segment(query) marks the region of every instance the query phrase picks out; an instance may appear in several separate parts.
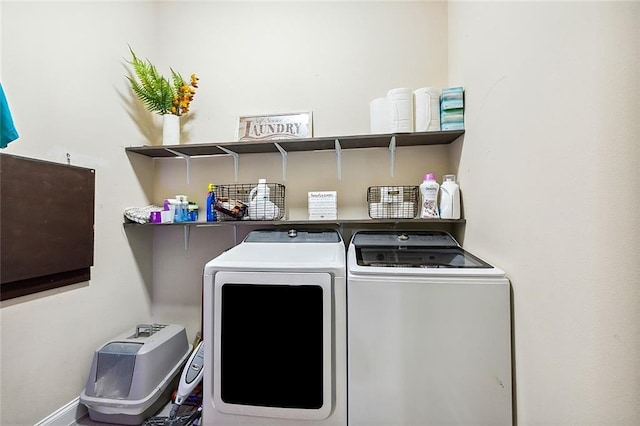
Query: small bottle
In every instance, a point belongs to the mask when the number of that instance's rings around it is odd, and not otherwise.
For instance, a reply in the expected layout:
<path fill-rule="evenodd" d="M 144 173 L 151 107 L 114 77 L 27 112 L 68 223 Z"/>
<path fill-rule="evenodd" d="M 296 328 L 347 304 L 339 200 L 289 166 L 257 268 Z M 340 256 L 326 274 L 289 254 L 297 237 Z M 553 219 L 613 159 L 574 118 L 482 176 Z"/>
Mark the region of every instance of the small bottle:
<path fill-rule="evenodd" d="M 182 216 L 180 211 L 181 207 L 181 203 L 179 199 L 176 197 L 177 198 L 168 199 L 170 205 L 170 209 L 169 209 L 172 213 L 173 218 L 173 222 L 182 222 Z"/>
<path fill-rule="evenodd" d="M 188 198 L 186 195 L 182 195 L 181 198 L 181 208 L 182 222 L 186 222 L 190 221 L 188 211 Z"/>
<path fill-rule="evenodd" d="M 188 221 L 187 212 L 187 197 L 184 195 L 176 195 L 175 198 L 176 202 L 175 213 L 175 217 L 174 222 L 184 222 Z"/>
<path fill-rule="evenodd" d="M 437 201 L 439 186 L 435 178 L 435 174 L 431 173 L 427 173 L 419 187 L 422 198 L 421 218 L 427 218 L 431 219 L 439 217 Z"/>
<path fill-rule="evenodd" d="M 460 219 L 460 196 L 459 185 L 455 182 L 456 176 L 452 174 L 443 176 L 443 182 L 440 188 L 440 217 L 443 219 Z"/>
<path fill-rule="evenodd" d="M 198 221 L 198 211 L 199 207 L 195 202 L 189 201 L 188 204 L 188 215 L 189 221 L 194 221 L 194 222 Z"/>
<path fill-rule="evenodd" d="M 208 185 L 208 193 L 206 203 L 206 218 L 207 222 L 215 222 L 217 219 L 217 213 L 215 209 L 216 199 L 215 192 L 215 188 L 214 184 L 210 183 Z"/>

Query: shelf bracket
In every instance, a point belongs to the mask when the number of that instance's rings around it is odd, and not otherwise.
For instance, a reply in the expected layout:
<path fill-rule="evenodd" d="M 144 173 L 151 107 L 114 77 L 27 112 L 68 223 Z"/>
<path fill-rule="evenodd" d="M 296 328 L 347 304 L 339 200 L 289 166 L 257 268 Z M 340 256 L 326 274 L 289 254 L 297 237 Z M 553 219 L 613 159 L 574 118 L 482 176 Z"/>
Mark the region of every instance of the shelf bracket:
<path fill-rule="evenodd" d="M 190 227 L 189 225 L 185 225 L 183 226 L 184 230 L 184 248 L 186 252 L 188 250 L 190 234 Z"/>
<path fill-rule="evenodd" d="M 274 143 L 275 147 L 280 151 L 282 159 L 282 177 L 283 181 L 286 181 L 286 176 L 287 160 L 288 154 L 278 143 Z"/>
<path fill-rule="evenodd" d="M 395 135 L 391 137 L 391 138 L 389 146 L 390 156 L 390 171 L 391 177 L 394 177 L 395 165 L 395 159 L 396 143 L 396 139 Z"/>
<path fill-rule="evenodd" d="M 178 157 L 184 158 L 186 162 L 186 167 L 187 178 L 186 180 L 188 185 L 190 182 L 190 174 L 191 156 L 185 154 L 178 151 L 173 150 L 169 148 L 163 148 L 167 151 Z"/>
<path fill-rule="evenodd" d="M 335 139 L 335 148 L 337 164 L 337 174 L 338 180 L 341 180 L 342 176 L 342 150 L 339 139 Z"/>
<path fill-rule="evenodd" d="M 217 146 L 217 148 L 232 156 L 233 157 L 234 165 L 234 182 L 238 181 L 239 158 L 239 154 L 221 146 Z"/>

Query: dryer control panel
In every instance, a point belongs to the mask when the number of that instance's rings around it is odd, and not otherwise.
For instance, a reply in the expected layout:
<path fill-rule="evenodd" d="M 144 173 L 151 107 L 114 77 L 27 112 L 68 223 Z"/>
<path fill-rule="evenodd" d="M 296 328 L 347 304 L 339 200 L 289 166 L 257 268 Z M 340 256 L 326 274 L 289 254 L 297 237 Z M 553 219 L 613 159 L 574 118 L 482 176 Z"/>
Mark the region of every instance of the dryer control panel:
<path fill-rule="evenodd" d="M 324 229 L 320 230 L 300 230 L 291 229 L 287 230 L 256 230 L 249 233 L 243 242 L 290 243 L 336 243 L 341 241 L 341 236 L 337 231 Z"/>

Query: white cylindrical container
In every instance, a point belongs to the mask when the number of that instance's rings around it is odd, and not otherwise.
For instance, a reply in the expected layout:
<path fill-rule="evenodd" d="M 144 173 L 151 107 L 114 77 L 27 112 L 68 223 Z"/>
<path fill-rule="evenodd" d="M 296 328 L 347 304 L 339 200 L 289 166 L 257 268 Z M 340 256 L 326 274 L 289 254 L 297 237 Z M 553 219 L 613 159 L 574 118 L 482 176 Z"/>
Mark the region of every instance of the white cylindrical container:
<path fill-rule="evenodd" d="M 435 178 L 435 174 L 431 173 L 427 173 L 419 187 L 422 199 L 422 205 L 420 217 L 423 218 L 439 218 L 438 206 L 437 201 L 439 186 Z"/>
<path fill-rule="evenodd" d="M 389 106 L 388 98 L 384 97 L 373 99 L 370 104 L 370 130 L 371 134 L 383 134 L 390 133 L 391 129 Z"/>
<path fill-rule="evenodd" d="M 459 185 L 455 182 L 456 176 L 451 174 L 443 176 L 443 182 L 440 188 L 440 202 L 439 206 L 440 210 L 440 217 L 443 219 L 460 219 L 460 194 Z"/>
<path fill-rule="evenodd" d="M 439 89 L 431 87 L 425 87 L 415 90 L 413 93 L 414 107 L 414 127 L 416 132 L 435 131 L 440 131 L 440 118 Z"/>
<path fill-rule="evenodd" d="M 392 133 L 399 132 L 414 132 L 413 95 L 412 89 L 406 88 L 397 88 L 388 91 L 387 96 L 389 108 L 390 120 L 390 130 Z"/>

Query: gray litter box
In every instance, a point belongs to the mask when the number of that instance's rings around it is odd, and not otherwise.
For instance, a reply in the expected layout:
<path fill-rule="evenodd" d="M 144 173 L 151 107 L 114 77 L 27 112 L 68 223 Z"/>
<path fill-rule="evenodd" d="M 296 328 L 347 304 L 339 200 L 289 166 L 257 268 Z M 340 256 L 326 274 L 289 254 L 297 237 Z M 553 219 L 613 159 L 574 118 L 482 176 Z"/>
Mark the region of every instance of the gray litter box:
<path fill-rule="evenodd" d="M 170 401 L 170 396 L 177 384 L 182 367 L 188 358 L 192 348 L 187 339 L 185 328 L 179 325 L 151 324 L 153 325 L 139 325 L 127 332 L 116 337 L 96 350 L 85 389 L 80 396 L 80 402 L 87 406 L 91 420 L 98 422 L 131 425 L 139 425 L 147 418 L 153 415 Z"/>

